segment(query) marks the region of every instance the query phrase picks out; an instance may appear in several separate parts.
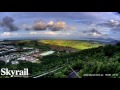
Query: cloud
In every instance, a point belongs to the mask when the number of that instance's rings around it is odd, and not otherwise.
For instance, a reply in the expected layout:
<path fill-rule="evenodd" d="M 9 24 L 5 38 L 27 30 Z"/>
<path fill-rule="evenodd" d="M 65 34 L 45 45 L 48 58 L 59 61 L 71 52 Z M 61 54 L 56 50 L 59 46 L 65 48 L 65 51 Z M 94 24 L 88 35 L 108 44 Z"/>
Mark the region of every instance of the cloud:
<path fill-rule="evenodd" d="M 36 32 L 31 32 L 28 34 L 35 35 L 38 33 Z"/>
<path fill-rule="evenodd" d="M 3 31 L 2 36 L 10 36 L 12 34 L 9 32 L 4 32 Z"/>
<path fill-rule="evenodd" d="M 51 36 L 59 37 L 76 38 L 81 39 L 79 38 L 86 37 L 101 37 L 105 35 L 103 34 L 108 34 L 111 38 L 114 32 L 118 33 L 120 30 L 120 15 L 119 15 L 114 12 L 18 12 L 10 13 L 12 12 L 7 12 L 5 13 L 0 13 L 0 21 L 1 19 L 0 26 L 0 33 L 4 35 L 4 38 L 6 34 L 7 35 L 11 37 L 13 37 L 12 36 L 14 32 L 13 32 L 10 31 L 15 31 L 19 32 L 17 37 L 29 36 L 31 37 L 32 35 L 36 37 L 36 36 L 38 37 L 47 36 L 47 37 Z M 19 31 L 13 27 L 18 27 L 19 26 Z M 92 30 L 95 26 L 96 30 Z M 7 21 L 5 16 L 10 16 L 8 17 L 7 17 Z M 7 32 L 11 32 L 11 33 L 12 34 L 8 33 Z M 119 37 L 115 35 L 113 35 L 116 37 Z M 58 19 L 60 20 L 62 21 L 58 21 Z M 13 16 L 14 18 L 14 19 L 12 18 Z M 15 18 L 15 22 L 14 20 Z M 16 26 L 17 24 L 18 26 Z M 41 19 L 43 20 L 40 20 Z M 6 33 L 3 33 L 4 32 Z"/>
<path fill-rule="evenodd" d="M 46 32 L 44 33 L 45 35 L 56 36 L 60 37 L 69 36 L 71 34 L 68 32 L 64 32 L 64 33 L 60 31 L 55 31 L 57 32 L 51 31 Z"/>
<path fill-rule="evenodd" d="M 86 31 L 81 32 L 81 35 L 83 35 L 87 37 L 90 37 L 88 36 L 93 37 L 101 37 L 106 35 L 102 33 L 94 28 L 92 30 Z"/>
<path fill-rule="evenodd" d="M 5 37 L 10 36 L 17 36 L 18 34 L 19 33 L 14 33 L 8 32 L 4 32 L 0 35 Z"/>
<path fill-rule="evenodd" d="M 77 28 L 77 27 L 73 25 L 69 25 L 67 28 L 67 29 L 72 30 L 76 30 Z"/>
<path fill-rule="evenodd" d="M 102 35 L 95 32 L 92 34 L 92 35 L 96 37 L 96 36 L 100 36 Z"/>
<path fill-rule="evenodd" d="M 102 21 L 106 21 L 114 19 L 115 20 L 119 20 L 120 19 L 120 15 L 116 12 L 82 12 L 81 11 L 82 15 L 86 16 L 83 18 L 88 17 L 89 19 L 92 18 L 94 20 L 96 20 L 99 21 L 97 20 Z"/>
<path fill-rule="evenodd" d="M 101 34 L 103 34 L 94 28 L 92 30 L 88 31 L 83 31 L 83 33 L 92 33 Z"/>
<path fill-rule="evenodd" d="M 14 19 L 10 17 L 7 16 L 3 18 L 1 23 L 0 24 L 2 27 L 5 27 L 9 29 L 9 31 L 17 31 L 19 28 L 15 25 L 14 25 L 13 21 L 14 23 Z"/>
<path fill-rule="evenodd" d="M 16 36 L 19 34 L 17 33 L 11 33 Z"/>
<path fill-rule="evenodd" d="M 47 31 L 49 32 L 45 32 L 44 34 L 49 35 L 58 35 L 58 33 L 51 31 Z"/>
<path fill-rule="evenodd" d="M 47 27 L 53 27 L 55 23 L 53 22 L 55 21 L 49 21 L 47 25 Z"/>
<path fill-rule="evenodd" d="M 118 20 L 112 20 L 114 19 L 110 20 L 104 23 L 96 24 L 99 26 L 112 28 L 116 27 L 120 27 L 120 21 Z"/>
<path fill-rule="evenodd" d="M 30 26 L 26 24 L 22 25 L 22 29 L 23 28 L 26 30 L 31 30 L 40 31 L 47 30 L 47 29 L 52 31 L 56 31 L 65 30 L 66 26 L 67 28 L 66 22 L 62 21 L 56 21 L 58 22 L 50 21 L 47 23 L 45 21 L 41 20 L 37 21 L 36 20 L 32 26 L 31 28 Z"/>
<path fill-rule="evenodd" d="M 66 22 L 62 21 L 60 21 L 56 22 L 52 27 L 48 28 L 53 31 L 57 31 L 64 30 L 66 27 Z"/>
<path fill-rule="evenodd" d="M 26 30 L 31 30 L 31 27 L 29 25 L 25 24 L 23 24 L 21 28 L 25 29 Z"/>
<path fill-rule="evenodd" d="M 93 30 L 90 30 L 90 32 L 98 34 L 102 34 L 102 33 L 95 29 L 91 29 Z"/>
<path fill-rule="evenodd" d="M 37 21 L 35 21 L 32 28 L 34 29 L 32 30 L 46 30 L 47 29 L 47 25 L 45 21 L 41 20 Z"/>

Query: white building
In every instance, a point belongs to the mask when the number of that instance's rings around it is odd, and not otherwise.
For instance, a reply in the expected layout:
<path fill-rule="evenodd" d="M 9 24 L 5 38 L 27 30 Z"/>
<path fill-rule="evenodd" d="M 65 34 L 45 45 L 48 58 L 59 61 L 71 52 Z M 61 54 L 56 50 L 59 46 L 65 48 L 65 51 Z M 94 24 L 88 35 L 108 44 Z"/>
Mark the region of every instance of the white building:
<path fill-rule="evenodd" d="M 48 51 L 40 54 L 41 56 L 45 56 L 53 54 L 55 51 Z"/>
<path fill-rule="evenodd" d="M 11 61 L 12 64 L 19 64 L 19 62 L 17 61 Z"/>

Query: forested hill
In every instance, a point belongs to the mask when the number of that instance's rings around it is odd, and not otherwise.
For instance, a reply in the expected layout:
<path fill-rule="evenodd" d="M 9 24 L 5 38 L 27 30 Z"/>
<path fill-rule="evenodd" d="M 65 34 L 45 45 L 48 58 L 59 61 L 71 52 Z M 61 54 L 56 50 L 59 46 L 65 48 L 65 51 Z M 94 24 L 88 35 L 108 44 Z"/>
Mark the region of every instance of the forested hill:
<path fill-rule="evenodd" d="M 69 65 L 76 71 L 78 71 L 78 75 L 81 77 L 86 77 L 83 75 L 88 74 L 103 74 L 103 75 L 107 74 L 111 74 L 112 75 L 108 77 L 120 77 L 120 43 L 119 43 L 115 45 L 113 45 L 101 46 L 97 48 L 88 49 L 78 52 L 66 55 L 63 59 L 63 57 L 57 61 L 57 58 L 56 61 L 57 64 L 63 62 L 61 61 L 65 61 L 63 63 L 67 62 L 68 59 L 68 61 L 67 66 L 63 69 L 60 70 L 55 73 L 50 74 L 43 77 L 51 77 L 49 78 L 53 77 L 60 78 L 58 77 L 64 78 L 68 77 L 68 76 L 72 71 L 69 66 Z M 53 61 L 55 61 L 54 58 Z"/>
<path fill-rule="evenodd" d="M 49 78 L 67 78 L 68 76 L 72 71 L 70 67 L 68 66 L 71 66 L 73 70 L 78 71 L 78 75 L 81 77 L 86 77 L 83 75 L 88 74 L 115 74 L 115 76 L 109 76 L 112 77 L 120 77 L 120 43 L 119 43 L 115 45 L 112 45 L 102 46 L 95 48 L 87 49 L 80 51 L 67 54 L 61 55 L 53 55 L 47 56 L 41 59 L 41 63 L 37 63 L 26 62 L 22 62 L 18 65 L 6 65 L 2 63 L 0 64 L 0 68 L 7 67 L 11 69 L 18 69 L 29 68 L 29 72 L 31 76 L 33 76 L 40 75 L 55 69 L 59 68 L 63 66 L 65 68 L 59 69 L 59 70 L 52 73 L 48 74 L 42 77 Z"/>

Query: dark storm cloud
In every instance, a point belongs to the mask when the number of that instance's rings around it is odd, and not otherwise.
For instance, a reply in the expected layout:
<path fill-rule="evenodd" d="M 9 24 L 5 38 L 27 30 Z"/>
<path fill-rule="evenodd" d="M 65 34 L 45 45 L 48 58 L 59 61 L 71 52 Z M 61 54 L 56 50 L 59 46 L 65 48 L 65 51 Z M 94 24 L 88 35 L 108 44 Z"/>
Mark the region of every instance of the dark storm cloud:
<path fill-rule="evenodd" d="M 5 27 L 9 29 L 9 31 L 17 31 L 19 28 L 15 25 L 14 25 L 13 21 L 14 23 L 14 19 L 10 17 L 7 16 L 3 18 L 1 23 L 0 24 L 2 27 Z"/>

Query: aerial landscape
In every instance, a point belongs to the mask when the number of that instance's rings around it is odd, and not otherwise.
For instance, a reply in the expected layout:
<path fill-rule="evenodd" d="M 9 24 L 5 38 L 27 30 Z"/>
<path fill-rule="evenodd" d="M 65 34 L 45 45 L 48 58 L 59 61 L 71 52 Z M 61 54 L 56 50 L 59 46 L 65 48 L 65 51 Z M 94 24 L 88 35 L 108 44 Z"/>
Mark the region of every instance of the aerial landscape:
<path fill-rule="evenodd" d="M 120 12 L 0 12 L 0 67 L 1 71 L 0 78 L 92 78 L 96 77 L 115 78 L 120 78 Z"/>

